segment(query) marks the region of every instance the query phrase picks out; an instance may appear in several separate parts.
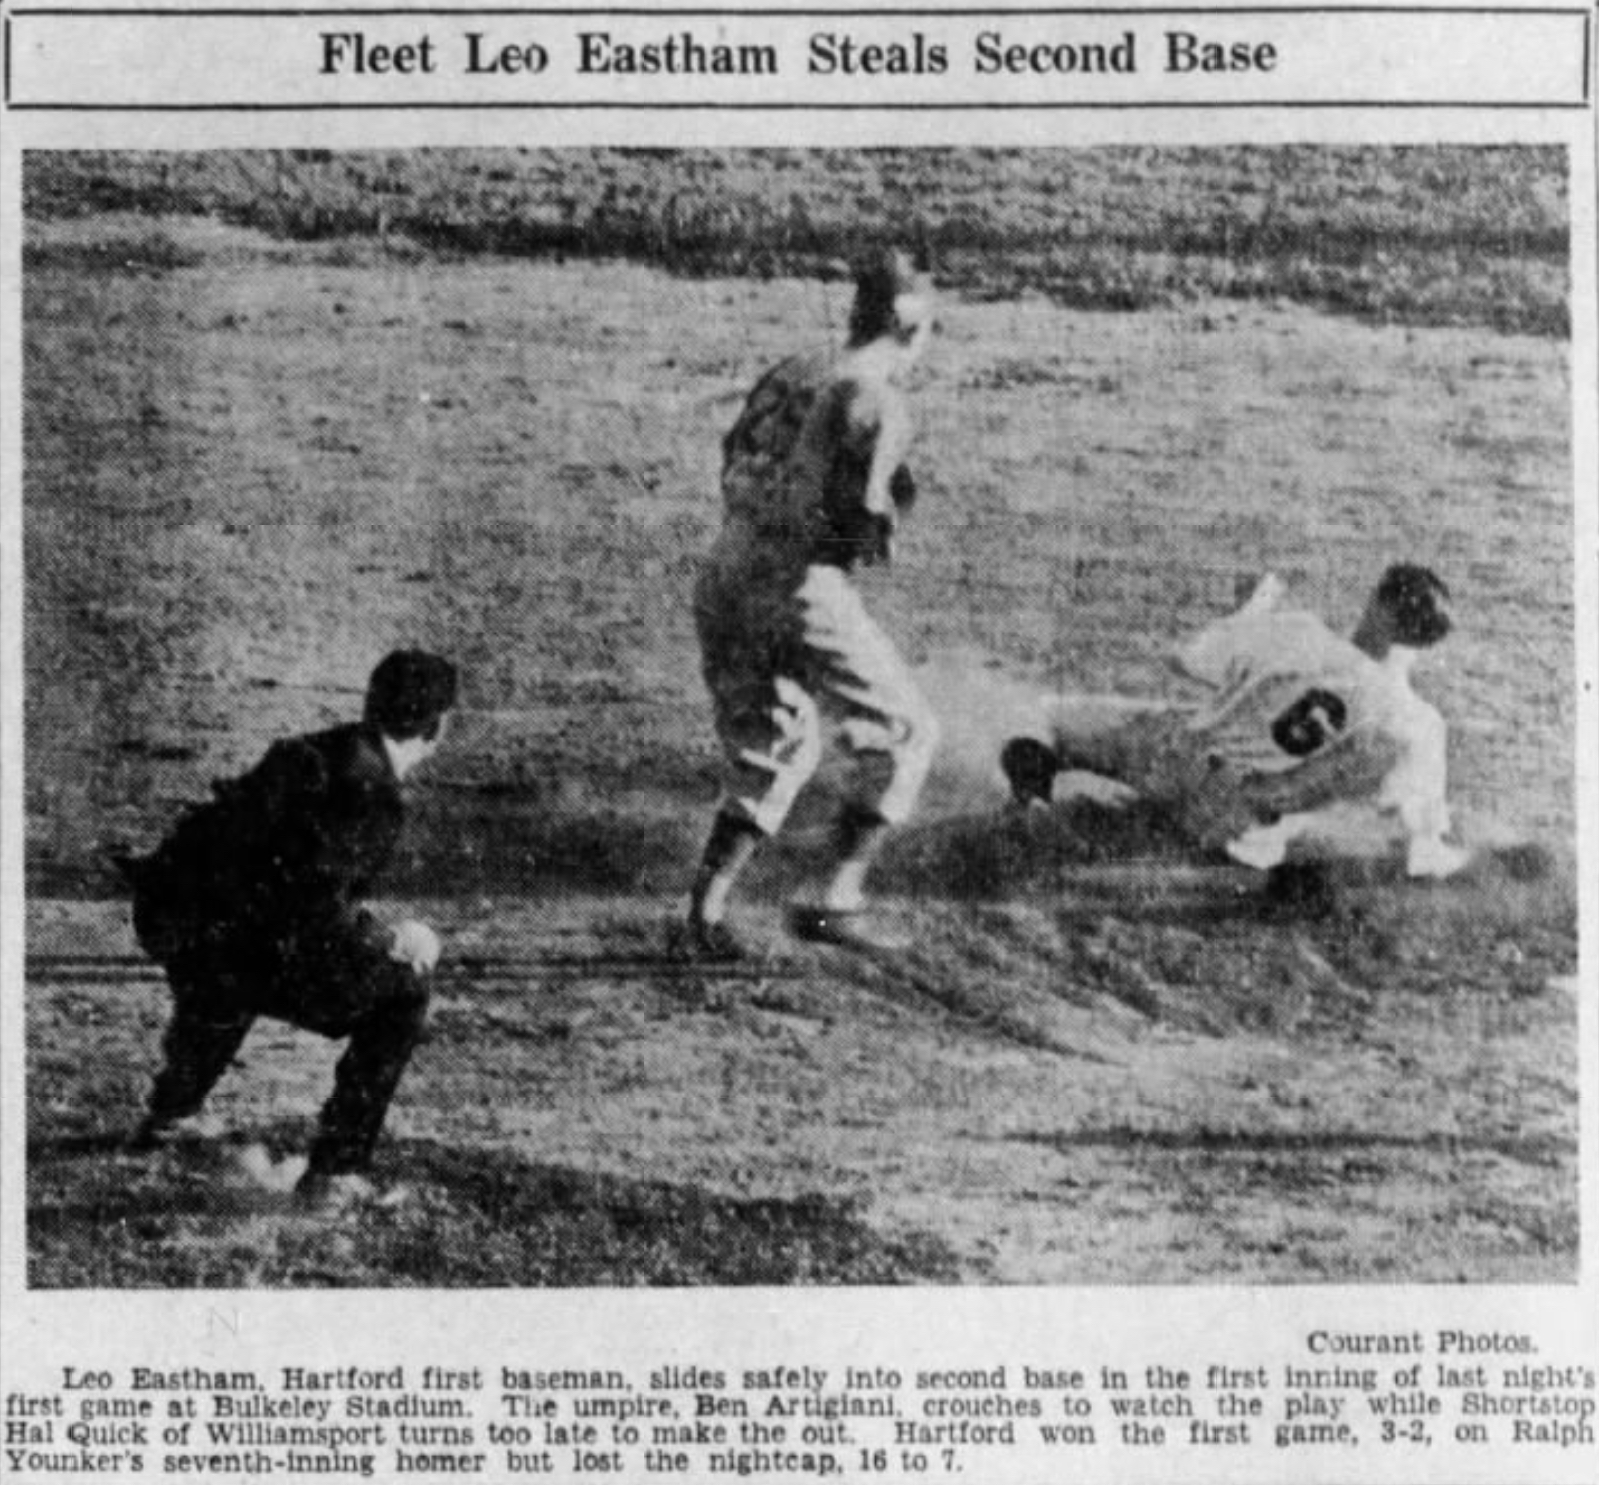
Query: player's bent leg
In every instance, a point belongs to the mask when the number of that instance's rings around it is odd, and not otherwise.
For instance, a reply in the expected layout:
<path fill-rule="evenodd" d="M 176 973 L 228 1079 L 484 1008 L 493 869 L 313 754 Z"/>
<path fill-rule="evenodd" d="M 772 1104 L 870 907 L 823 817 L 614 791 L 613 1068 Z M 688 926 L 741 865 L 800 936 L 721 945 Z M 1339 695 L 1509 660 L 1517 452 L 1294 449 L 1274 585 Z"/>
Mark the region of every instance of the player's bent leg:
<path fill-rule="evenodd" d="M 790 597 L 750 591 L 770 581 L 769 573 L 711 568 L 702 574 L 695 593 L 695 621 L 700 644 L 703 676 L 712 701 L 714 722 L 728 768 L 720 813 L 746 820 L 763 835 L 773 835 L 781 828 L 802 788 L 819 766 L 822 749 L 820 719 L 816 703 L 781 660 L 796 651 L 797 620 Z"/>
<path fill-rule="evenodd" d="M 744 948 L 725 920 L 730 897 L 737 880 L 766 838 L 766 833 L 745 814 L 725 804 L 718 810 L 691 889 L 686 924 L 689 947 L 698 958 L 729 962 L 744 957 Z"/>
<path fill-rule="evenodd" d="M 855 756 L 868 761 L 876 778 L 864 785 L 858 803 L 891 825 L 903 824 L 913 812 L 936 755 L 940 734 L 939 722 L 893 642 L 867 612 L 856 590 L 843 573 L 831 567 L 810 568 L 798 595 L 802 619 L 804 662 L 808 689 L 818 696 L 824 708 L 841 721 L 844 746 Z"/>
<path fill-rule="evenodd" d="M 800 685 L 786 677 L 779 677 L 766 687 L 759 710 L 726 720 L 720 727 L 728 757 L 729 769 L 724 808 L 745 818 L 764 835 L 775 835 L 787 819 L 801 790 L 814 775 L 822 759 L 822 726 L 818 705 Z"/>
<path fill-rule="evenodd" d="M 1039 738 L 1046 741 L 1062 770 L 1081 770 L 1124 783 L 1142 793 L 1148 791 L 1151 780 L 1162 773 L 1183 715 L 1181 709 L 1163 701 L 1096 695 L 1060 695 L 1045 701 Z"/>
<path fill-rule="evenodd" d="M 724 919 L 737 880 L 763 841 L 781 829 L 799 794 L 821 763 L 821 720 L 815 701 L 787 676 L 771 680 L 756 677 L 714 689 L 718 727 L 728 762 L 727 786 L 691 888 L 686 924 L 690 948 L 700 957 L 722 960 L 743 958 L 743 948 Z"/>
<path fill-rule="evenodd" d="M 852 754 L 869 762 L 860 785 L 859 807 L 891 826 L 903 825 L 913 814 L 937 753 L 940 731 L 936 717 L 912 687 L 893 696 L 878 691 L 875 705 L 866 715 L 854 714 L 843 723 L 844 742 Z"/>
<path fill-rule="evenodd" d="M 790 908 L 789 929 L 799 938 L 881 955 L 902 953 L 913 945 L 910 935 L 868 912 L 865 887 L 867 877 L 894 825 L 873 807 L 852 801 L 842 809 L 835 836 L 836 865 L 822 892 L 819 905 L 795 904 Z"/>
<path fill-rule="evenodd" d="M 1048 699 L 1042 709 L 1040 734 L 1013 739 L 1000 758 L 1016 799 L 1049 798 L 1056 773 L 1081 770 L 1120 785 L 1166 814 L 1176 830 L 1206 851 L 1221 851 L 1261 820 L 1240 792 L 1238 772 L 1214 754 L 1190 725 L 1190 709 L 1163 701 L 1106 696 L 1063 695 Z M 1264 870 L 1282 859 L 1281 844 L 1263 839 L 1240 848 L 1258 857 L 1249 863 Z"/>
<path fill-rule="evenodd" d="M 843 744 L 860 764 L 855 793 L 841 815 L 835 839 L 836 864 L 817 904 L 796 906 L 789 919 L 792 931 L 804 938 L 875 951 L 896 950 L 904 946 L 903 936 L 866 915 L 865 880 L 890 830 L 910 819 L 925 784 L 940 742 L 939 722 L 893 643 L 870 616 L 844 573 L 826 567 L 810 569 L 799 593 L 807 677 L 826 709 L 840 719 Z"/>

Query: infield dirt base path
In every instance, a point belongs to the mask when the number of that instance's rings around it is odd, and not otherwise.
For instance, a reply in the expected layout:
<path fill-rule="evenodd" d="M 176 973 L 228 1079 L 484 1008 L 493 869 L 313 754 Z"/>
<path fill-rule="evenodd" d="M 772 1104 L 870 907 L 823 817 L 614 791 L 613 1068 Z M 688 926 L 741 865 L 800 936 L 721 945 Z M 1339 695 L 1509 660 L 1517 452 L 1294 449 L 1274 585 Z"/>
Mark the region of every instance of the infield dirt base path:
<path fill-rule="evenodd" d="M 1356 1279 L 1528 1281 L 1568 1276 L 1575 1259 L 1575 996 L 1568 983 L 1528 977 L 1518 993 L 1484 994 L 1479 987 L 1372 993 L 1344 976 L 1305 925 L 1138 929 L 1107 917 L 1067 945 L 1068 918 L 1034 905 L 904 910 L 927 944 L 892 971 L 784 944 L 771 911 L 752 923 L 773 952 L 766 969 L 706 974 L 662 954 L 661 914 L 635 901 L 578 898 L 489 905 L 457 934 L 437 984 L 430 1038 L 400 1091 L 383 1171 L 415 1189 L 412 1207 L 373 1219 L 394 1229 L 328 1248 L 305 1239 L 279 1199 L 255 1190 L 233 1157 L 258 1140 L 279 1160 L 302 1147 L 332 1074 L 333 1044 L 262 1021 L 214 1099 L 239 1144 L 204 1157 L 124 1155 L 114 1141 L 135 1120 L 167 1007 L 159 976 L 136 955 L 120 904 L 35 903 L 30 915 L 30 1240 L 34 1282 L 585 1283 L 585 1262 L 564 1245 L 578 1231 L 589 1265 L 627 1264 L 632 1282 L 877 1281 L 1097 1282 Z M 434 1229 L 472 1232 L 475 1251 L 422 1258 Z M 1235 979 L 1203 988 L 1230 951 Z M 1128 1006 L 1135 980 L 1150 1015 Z M 1211 1033 L 1169 1023 L 1209 1018 Z"/>

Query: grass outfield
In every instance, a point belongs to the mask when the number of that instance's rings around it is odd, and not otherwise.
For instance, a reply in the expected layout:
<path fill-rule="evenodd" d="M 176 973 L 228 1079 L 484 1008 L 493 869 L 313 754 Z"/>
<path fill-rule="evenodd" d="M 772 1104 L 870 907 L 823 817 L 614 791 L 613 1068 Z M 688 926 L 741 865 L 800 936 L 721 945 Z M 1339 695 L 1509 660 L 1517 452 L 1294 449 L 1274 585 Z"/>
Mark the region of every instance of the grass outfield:
<path fill-rule="evenodd" d="M 840 259 L 873 240 L 924 234 L 936 250 L 942 282 L 967 293 L 1003 298 L 1036 291 L 1071 307 L 1134 310 L 1210 297 L 1296 301 L 1386 322 L 1477 325 L 1549 335 L 1568 334 L 1569 246 L 1566 157 L 1558 147 L 1305 147 L 1188 149 L 1118 147 L 1086 150 L 477 150 L 210 152 L 47 152 L 26 157 L 23 200 L 33 221 L 123 211 L 148 216 L 201 214 L 291 240 L 346 241 L 380 234 L 389 249 L 568 257 L 626 257 L 701 275 L 836 275 Z M 153 234 L 125 246 L 158 260 L 184 261 L 184 249 Z"/>

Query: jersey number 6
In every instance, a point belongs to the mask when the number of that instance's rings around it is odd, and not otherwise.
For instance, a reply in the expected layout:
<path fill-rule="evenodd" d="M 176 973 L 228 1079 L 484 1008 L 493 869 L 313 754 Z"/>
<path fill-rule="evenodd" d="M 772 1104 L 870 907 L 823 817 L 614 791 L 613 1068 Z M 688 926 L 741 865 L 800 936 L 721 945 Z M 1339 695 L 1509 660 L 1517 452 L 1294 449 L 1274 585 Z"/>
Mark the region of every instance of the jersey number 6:
<path fill-rule="evenodd" d="M 1347 706 L 1342 697 L 1326 689 L 1313 688 L 1302 695 L 1276 718 L 1271 727 L 1272 740 L 1284 752 L 1294 757 L 1305 757 L 1323 747 L 1330 737 L 1342 731 L 1347 721 Z"/>

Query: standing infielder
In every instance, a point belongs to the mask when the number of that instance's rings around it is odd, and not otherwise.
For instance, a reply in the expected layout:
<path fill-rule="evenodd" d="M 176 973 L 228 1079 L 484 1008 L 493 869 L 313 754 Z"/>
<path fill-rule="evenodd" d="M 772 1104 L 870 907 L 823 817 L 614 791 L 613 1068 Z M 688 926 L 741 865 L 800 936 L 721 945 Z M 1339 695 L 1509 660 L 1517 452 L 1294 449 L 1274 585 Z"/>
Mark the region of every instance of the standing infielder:
<path fill-rule="evenodd" d="M 1420 652 L 1442 640 L 1450 628 L 1445 584 L 1426 567 L 1398 563 L 1385 571 L 1350 639 L 1339 638 L 1314 614 L 1281 606 L 1285 588 L 1273 575 L 1262 581 L 1244 608 L 1184 641 L 1173 657 L 1176 668 L 1210 687 L 1212 694 L 1198 705 L 1065 695 L 1046 701 L 1038 737 L 1015 737 L 1002 750 L 1001 765 L 1017 801 L 1048 800 L 1056 773 L 1081 768 L 1122 782 L 1171 811 L 1179 826 L 1203 846 L 1223 848 L 1236 861 L 1267 871 L 1283 862 L 1293 841 L 1306 835 L 1355 836 L 1370 845 L 1401 839 L 1410 877 L 1445 878 L 1467 864 L 1468 853 L 1443 839 L 1452 826 L 1446 798 L 1446 726 L 1440 714 L 1411 690 L 1410 673 Z"/>
<path fill-rule="evenodd" d="M 928 771 L 938 736 L 935 720 L 892 642 L 871 618 L 850 578 L 855 567 L 887 560 L 896 521 L 914 502 L 915 485 L 904 463 L 910 422 L 900 382 L 918 357 L 931 330 L 932 292 L 927 271 L 898 252 L 884 252 L 859 270 L 846 347 L 787 358 L 759 380 L 724 443 L 724 525 L 698 580 L 694 603 L 704 673 L 729 766 L 728 784 L 692 892 L 688 923 L 697 951 L 710 957 L 737 957 L 740 947 L 724 920 L 732 887 L 761 842 L 778 831 L 822 758 L 824 713 L 839 724 L 843 743 L 859 761 L 860 784 L 838 821 L 836 869 L 817 903 L 791 909 L 790 928 L 800 937 L 868 950 L 899 947 L 896 936 L 865 913 L 864 880 L 888 830 L 909 818 Z"/>
<path fill-rule="evenodd" d="M 147 1147 L 218 1132 L 201 1109 L 259 1015 L 273 1017 L 332 1038 L 348 1038 L 297 1195 L 304 1204 L 337 1206 L 372 1194 L 365 1172 L 395 1089 L 422 1034 L 429 997 L 426 976 L 439 959 L 440 943 L 431 929 L 416 920 L 385 926 L 359 903 L 397 843 L 404 815 L 400 781 L 435 751 L 456 698 L 457 674 L 449 661 L 418 651 L 397 651 L 383 660 L 370 677 L 362 722 L 276 742 L 251 772 L 216 786 L 215 798 L 188 813 L 152 856 L 122 863 L 134 888 L 134 923 L 139 942 L 166 969 L 175 1007 L 162 1045 L 164 1056 L 135 1145 Z"/>

